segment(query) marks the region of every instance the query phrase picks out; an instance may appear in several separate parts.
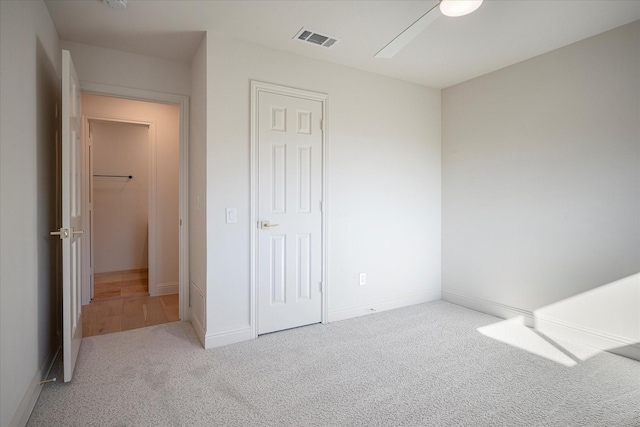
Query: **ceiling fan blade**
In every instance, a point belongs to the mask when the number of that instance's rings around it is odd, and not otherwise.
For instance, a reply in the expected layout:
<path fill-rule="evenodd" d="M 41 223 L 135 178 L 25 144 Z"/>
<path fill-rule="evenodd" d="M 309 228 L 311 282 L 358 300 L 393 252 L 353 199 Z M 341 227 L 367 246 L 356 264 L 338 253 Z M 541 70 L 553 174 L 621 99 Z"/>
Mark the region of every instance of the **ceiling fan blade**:
<path fill-rule="evenodd" d="M 438 8 L 438 3 L 428 11 L 401 33 L 374 55 L 375 58 L 392 58 L 402 49 L 408 44 L 419 34 L 438 18 L 442 14 L 437 10 L 433 10 Z"/>

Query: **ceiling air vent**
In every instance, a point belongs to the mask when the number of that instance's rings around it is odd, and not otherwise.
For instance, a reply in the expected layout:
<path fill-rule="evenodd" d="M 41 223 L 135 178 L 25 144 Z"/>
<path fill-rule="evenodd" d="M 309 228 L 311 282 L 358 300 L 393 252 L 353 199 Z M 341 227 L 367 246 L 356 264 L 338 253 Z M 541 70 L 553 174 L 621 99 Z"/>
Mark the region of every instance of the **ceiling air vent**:
<path fill-rule="evenodd" d="M 330 48 L 338 42 L 337 38 L 325 35 L 303 28 L 294 36 L 294 39 L 304 42 L 310 43 L 321 46 L 326 48 Z"/>

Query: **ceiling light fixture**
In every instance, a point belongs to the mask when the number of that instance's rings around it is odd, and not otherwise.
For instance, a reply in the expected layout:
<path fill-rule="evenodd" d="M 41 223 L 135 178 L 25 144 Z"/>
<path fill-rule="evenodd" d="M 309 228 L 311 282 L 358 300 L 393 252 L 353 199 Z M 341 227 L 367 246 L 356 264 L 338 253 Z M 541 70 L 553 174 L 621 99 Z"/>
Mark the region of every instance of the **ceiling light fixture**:
<path fill-rule="evenodd" d="M 374 55 L 375 58 L 392 58 L 407 45 L 417 36 L 442 15 L 435 9 L 439 6 L 440 12 L 444 15 L 452 17 L 462 16 L 470 13 L 478 9 L 484 0 L 440 0 L 439 4 L 435 5 L 425 13 L 417 20 Z"/>
<path fill-rule="evenodd" d="M 104 4 L 108 7 L 114 9 L 125 9 L 127 5 L 127 0 L 103 0 Z"/>
<path fill-rule="evenodd" d="M 383 58 L 385 59 L 392 58 L 440 16 L 435 9 L 436 9 L 437 5 L 435 5 L 425 13 L 417 20 L 374 55 L 375 58 Z"/>
<path fill-rule="evenodd" d="M 464 16 L 473 12 L 479 8 L 483 2 L 483 0 L 441 0 L 439 6 L 440 10 L 445 16 L 454 17 Z"/>

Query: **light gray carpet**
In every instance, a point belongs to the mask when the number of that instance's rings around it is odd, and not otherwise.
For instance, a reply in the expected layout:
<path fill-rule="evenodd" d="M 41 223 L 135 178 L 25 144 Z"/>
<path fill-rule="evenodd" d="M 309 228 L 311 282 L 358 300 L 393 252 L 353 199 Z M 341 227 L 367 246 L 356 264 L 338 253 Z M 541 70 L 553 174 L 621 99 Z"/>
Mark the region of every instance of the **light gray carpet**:
<path fill-rule="evenodd" d="M 73 381 L 69 384 L 56 383 L 45 386 L 29 422 L 29 426 L 340 426 L 395 426 L 412 425 L 457 426 L 640 426 L 640 362 L 607 353 L 599 354 L 570 368 L 484 336 L 476 329 L 501 320 L 445 302 L 438 301 L 326 325 L 316 325 L 263 336 L 255 340 L 211 350 L 203 350 L 189 323 L 180 322 L 84 339 Z"/>

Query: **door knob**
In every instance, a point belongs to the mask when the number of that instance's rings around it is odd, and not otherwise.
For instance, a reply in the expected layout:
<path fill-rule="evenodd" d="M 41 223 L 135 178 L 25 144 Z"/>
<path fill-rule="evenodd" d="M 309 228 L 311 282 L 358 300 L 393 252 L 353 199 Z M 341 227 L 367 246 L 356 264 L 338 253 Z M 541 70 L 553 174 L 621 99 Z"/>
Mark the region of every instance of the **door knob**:
<path fill-rule="evenodd" d="M 267 228 L 276 227 L 280 225 L 278 224 L 271 224 L 268 220 L 266 221 L 260 221 L 259 226 L 260 224 L 260 228 L 264 229 Z"/>
<path fill-rule="evenodd" d="M 61 228 L 57 231 L 54 231 L 50 232 L 51 237 L 52 236 L 59 236 L 61 240 L 62 239 L 69 238 L 71 234 L 72 235 L 80 235 L 84 234 L 84 230 L 75 230 L 72 228 L 69 229 Z"/>
<path fill-rule="evenodd" d="M 60 228 L 58 231 L 54 231 L 50 232 L 50 235 L 53 236 L 59 236 L 61 240 L 62 239 L 70 237 L 69 236 L 69 230 L 64 228 Z"/>

